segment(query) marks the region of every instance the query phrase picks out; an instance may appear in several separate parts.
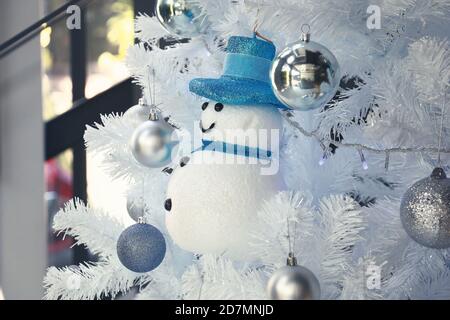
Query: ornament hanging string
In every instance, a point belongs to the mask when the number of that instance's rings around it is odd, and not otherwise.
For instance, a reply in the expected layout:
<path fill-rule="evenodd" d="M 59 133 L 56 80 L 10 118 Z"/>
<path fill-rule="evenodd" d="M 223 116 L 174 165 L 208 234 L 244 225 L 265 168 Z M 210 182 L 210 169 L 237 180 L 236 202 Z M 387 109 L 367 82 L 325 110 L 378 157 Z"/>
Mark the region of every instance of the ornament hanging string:
<path fill-rule="evenodd" d="M 288 249 L 290 255 L 292 252 L 292 242 L 290 230 L 290 224 L 289 217 L 286 218 L 287 228 L 287 233 L 288 245 Z"/>
<path fill-rule="evenodd" d="M 446 114 L 447 105 L 446 104 L 446 94 L 444 94 L 443 100 L 443 104 L 441 114 L 441 120 L 439 132 L 438 143 L 438 166 L 441 166 L 441 153 L 442 141 L 443 135 L 444 121 Z"/>
<path fill-rule="evenodd" d="M 147 83 L 148 91 L 148 95 L 150 100 L 150 104 L 153 106 L 156 106 L 156 76 L 155 71 L 149 64 L 147 67 L 148 85 Z"/>
<path fill-rule="evenodd" d="M 145 213 L 145 206 L 146 208 L 145 199 L 145 178 L 143 178 L 142 181 L 142 207 L 141 214 L 144 221 Z"/>
<path fill-rule="evenodd" d="M 150 104 L 151 110 L 161 113 L 161 109 L 157 107 L 162 104 L 157 104 L 156 101 L 156 74 L 155 69 L 148 65 L 147 68 L 147 85 L 148 91 L 147 89 L 149 100 L 150 98 Z"/>
<path fill-rule="evenodd" d="M 254 35 L 268 42 L 273 43 L 273 41 L 269 39 L 269 38 L 261 34 L 258 30 L 258 29 L 260 25 L 260 12 L 261 10 L 259 2 L 258 4 L 256 16 L 256 19 L 254 25 L 253 31 Z"/>
<path fill-rule="evenodd" d="M 259 25 L 255 25 L 253 32 L 255 36 L 256 36 L 268 42 L 272 43 L 274 42 L 267 37 L 263 35 L 257 30 L 258 26 Z"/>
<path fill-rule="evenodd" d="M 203 288 L 204 286 L 204 272 L 201 270 L 199 265 L 197 264 L 196 263 L 196 267 L 199 274 L 201 283 L 199 289 L 198 296 L 197 300 L 201 300 Z"/>
<path fill-rule="evenodd" d="M 293 218 L 291 217 L 287 217 L 287 230 L 288 236 L 287 234 L 288 242 L 289 258 L 295 259 L 295 240 L 297 236 L 297 221 L 295 221 L 294 220 L 293 233 L 291 233 L 291 227 L 290 218 Z M 297 211 L 303 201 L 303 199 L 297 199 L 295 193 L 291 193 L 290 200 L 290 202 L 293 208 Z"/>

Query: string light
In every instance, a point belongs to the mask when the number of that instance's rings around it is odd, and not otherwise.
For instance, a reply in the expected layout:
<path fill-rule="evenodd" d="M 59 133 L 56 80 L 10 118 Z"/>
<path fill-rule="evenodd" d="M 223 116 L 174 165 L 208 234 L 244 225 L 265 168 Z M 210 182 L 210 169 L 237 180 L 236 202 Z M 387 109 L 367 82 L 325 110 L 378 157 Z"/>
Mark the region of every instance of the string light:
<path fill-rule="evenodd" d="M 385 162 L 385 166 L 386 172 L 389 168 L 390 158 L 390 153 L 388 152 L 386 152 Z"/>
<path fill-rule="evenodd" d="M 327 154 L 328 153 L 324 152 L 320 160 L 319 161 L 319 166 L 323 166 L 325 163 L 327 159 Z"/>
<path fill-rule="evenodd" d="M 396 147 L 392 148 L 380 149 L 361 144 L 355 143 L 348 143 L 336 141 L 331 141 L 332 144 L 339 148 L 348 148 L 355 149 L 359 151 L 366 151 L 371 153 L 380 154 L 384 154 L 387 159 L 387 167 L 389 164 L 389 160 L 390 154 L 395 153 L 407 154 L 412 153 L 431 153 L 450 154 L 450 149 L 439 148 L 433 147 Z M 308 131 L 302 127 L 299 123 L 292 119 L 290 113 L 282 112 L 283 116 L 287 122 L 289 124 L 303 135 L 307 137 L 312 138 L 318 141 L 318 143 L 323 144 L 323 138 L 319 134 L 319 128 L 317 128 L 312 131 Z M 319 165 L 321 162 L 319 160 Z"/>
<path fill-rule="evenodd" d="M 368 170 L 368 164 L 365 158 L 364 154 L 362 150 L 358 150 L 358 152 L 360 156 L 361 161 L 363 169 L 366 170 Z"/>

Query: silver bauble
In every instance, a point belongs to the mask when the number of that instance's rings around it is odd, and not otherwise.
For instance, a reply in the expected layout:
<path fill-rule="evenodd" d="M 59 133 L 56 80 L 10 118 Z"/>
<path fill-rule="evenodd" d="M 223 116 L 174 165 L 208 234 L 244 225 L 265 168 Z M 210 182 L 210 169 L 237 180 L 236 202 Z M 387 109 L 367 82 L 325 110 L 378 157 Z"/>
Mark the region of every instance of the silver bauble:
<path fill-rule="evenodd" d="M 145 216 L 144 215 L 149 212 L 149 208 L 147 205 L 143 196 L 136 196 L 138 197 L 129 196 L 127 199 L 127 210 L 129 214 L 129 215 L 134 221 L 138 222 L 140 217 L 141 218 Z"/>
<path fill-rule="evenodd" d="M 294 258 L 294 262 L 277 270 L 271 277 L 268 282 L 267 291 L 270 299 L 275 300 L 319 300 L 321 293 L 319 281 L 314 274 L 308 269 L 302 266 L 297 265 Z"/>
<path fill-rule="evenodd" d="M 138 126 L 149 119 L 150 110 L 150 106 L 146 104 L 146 103 L 144 99 L 140 99 L 138 104 L 130 108 L 124 113 L 123 118 L 130 122 L 136 127 Z"/>
<path fill-rule="evenodd" d="M 450 248 L 450 181 L 442 168 L 435 168 L 432 173 L 431 176 L 418 181 L 407 190 L 402 199 L 400 210 L 400 216 L 404 228 L 410 237 L 420 244 L 427 247 L 439 249 Z"/>
<path fill-rule="evenodd" d="M 161 114 L 153 109 L 151 108 L 149 120 L 141 124 L 133 133 L 130 143 L 131 150 L 136 160 L 143 165 L 152 168 L 158 168 L 166 165 L 171 162 L 172 153 L 179 142 L 173 138 L 174 128 L 164 120 Z"/>
<path fill-rule="evenodd" d="M 162 25 L 171 35 L 186 38 L 191 38 L 199 35 L 205 33 L 205 32 L 209 25 L 206 18 L 202 13 L 202 9 L 197 5 L 195 0 L 157 0 L 156 13 L 158 19 Z"/>
<path fill-rule="evenodd" d="M 270 73 L 272 88 L 277 98 L 288 107 L 300 111 L 306 111 L 318 108 L 323 106 L 333 98 L 337 91 L 340 81 L 340 68 L 337 60 L 333 54 L 324 46 L 315 42 L 309 41 L 309 34 L 304 34 L 301 40 L 290 44 L 277 56 L 273 62 Z"/>

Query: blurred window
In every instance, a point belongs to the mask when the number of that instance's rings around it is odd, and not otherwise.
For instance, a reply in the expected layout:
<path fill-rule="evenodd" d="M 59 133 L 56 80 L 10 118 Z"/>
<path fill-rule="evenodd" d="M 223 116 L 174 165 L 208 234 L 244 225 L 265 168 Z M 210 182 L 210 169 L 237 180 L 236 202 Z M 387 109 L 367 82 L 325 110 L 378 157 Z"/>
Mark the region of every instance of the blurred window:
<path fill-rule="evenodd" d="M 72 104 L 72 84 L 70 74 L 70 39 L 69 32 L 63 19 L 54 25 L 43 30 L 40 35 L 43 72 L 43 79 L 42 83 L 43 91 L 43 119 L 47 121 L 65 112 L 71 108 Z M 62 0 L 44 0 L 44 14 L 46 15 L 53 11 L 66 2 Z"/>
<path fill-rule="evenodd" d="M 123 62 L 128 48 L 134 42 L 134 13 L 132 0 L 93 0 L 86 9 L 87 47 L 87 57 L 88 61 L 85 94 L 87 98 L 91 98 L 130 76 Z M 46 121 L 64 113 L 72 106 L 72 85 L 70 75 L 70 36 L 64 19 L 41 32 L 40 39 L 42 49 L 43 67 L 43 116 Z M 44 0 L 44 13 L 47 14 L 64 4 L 64 0 Z"/>
<path fill-rule="evenodd" d="M 129 74 L 123 62 L 128 48 L 134 43 L 134 14 L 132 0 L 98 0 L 93 2 L 87 11 L 86 21 L 88 30 L 87 37 L 88 63 L 87 81 L 85 93 L 88 99 L 106 90 L 121 81 L 129 77 Z"/>
<path fill-rule="evenodd" d="M 128 47 L 134 43 L 134 20 L 133 0 L 91 0 L 84 12 L 85 16 L 87 65 L 87 75 L 85 91 L 86 98 L 90 98 L 108 89 L 119 82 L 130 77 L 123 62 Z M 43 66 L 42 74 L 43 80 L 43 121 L 48 121 L 68 111 L 73 105 L 72 97 L 71 62 L 70 33 L 66 26 L 66 20 L 62 20 L 42 31 L 40 37 Z M 73 195 L 73 154 L 71 148 L 53 159 L 47 161 L 45 165 L 46 191 L 45 198 L 48 206 L 49 226 L 49 265 L 61 266 L 73 264 L 75 252 L 72 248 L 74 241 L 69 237 L 58 236 L 51 229 L 54 216 Z M 66 0 L 42 0 L 45 16 L 64 4 Z"/>

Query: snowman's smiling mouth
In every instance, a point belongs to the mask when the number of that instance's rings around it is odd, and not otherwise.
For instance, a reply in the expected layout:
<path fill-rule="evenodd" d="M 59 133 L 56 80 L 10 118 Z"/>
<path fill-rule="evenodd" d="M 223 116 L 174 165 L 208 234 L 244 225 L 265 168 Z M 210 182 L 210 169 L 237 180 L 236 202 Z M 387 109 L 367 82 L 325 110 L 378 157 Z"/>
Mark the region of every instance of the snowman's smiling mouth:
<path fill-rule="evenodd" d="M 205 129 L 203 126 L 202 122 L 200 122 L 200 127 L 202 131 L 202 133 L 206 133 L 210 131 L 215 128 L 215 123 L 212 123 L 209 128 Z"/>

